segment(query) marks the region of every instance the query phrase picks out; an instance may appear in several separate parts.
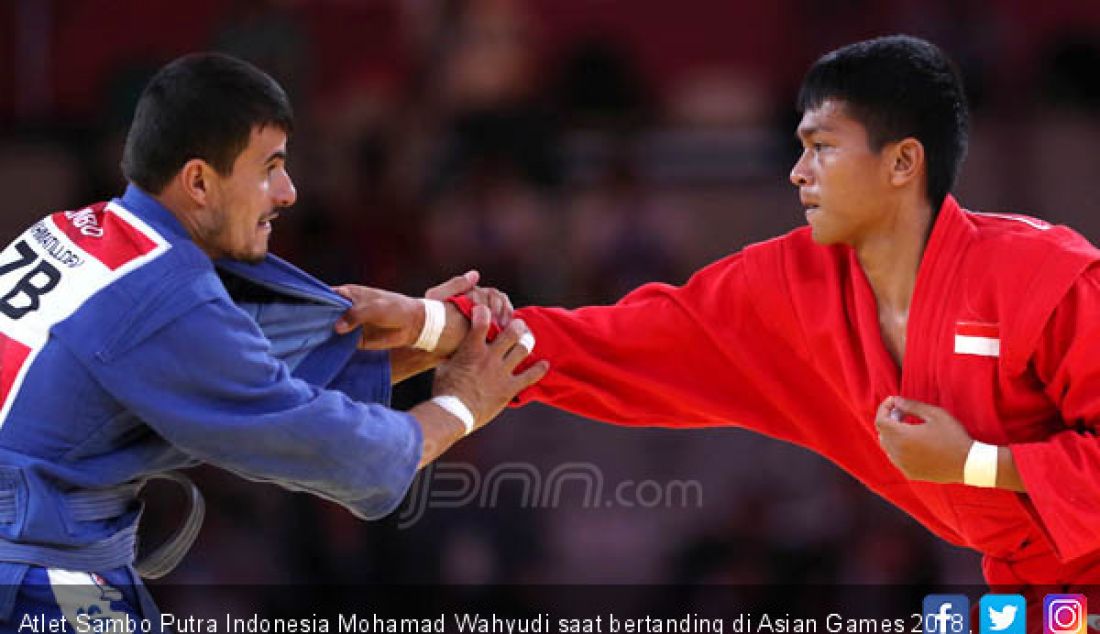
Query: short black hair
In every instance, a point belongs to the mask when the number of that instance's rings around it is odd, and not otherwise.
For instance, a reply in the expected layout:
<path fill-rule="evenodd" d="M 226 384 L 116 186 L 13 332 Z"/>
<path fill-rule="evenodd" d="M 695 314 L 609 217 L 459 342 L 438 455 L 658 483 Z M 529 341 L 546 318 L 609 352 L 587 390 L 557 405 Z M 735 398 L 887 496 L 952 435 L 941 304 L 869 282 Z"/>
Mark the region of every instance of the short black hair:
<path fill-rule="evenodd" d="M 125 178 L 149 193 L 159 194 L 187 161 L 198 158 L 207 162 L 222 175 L 229 174 L 237 157 L 247 146 L 254 128 L 275 125 L 289 134 L 293 127 L 293 113 L 285 92 L 273 78 L 249 63 L 220 53 L 197 53 L 180 57 L 160 69 L 152 78 L 141 94 L 125 144 L 121 166 Z"/>
<path fill-rule="evenodd" d="M 925 151 L 927 176 L 926 192 L 934 212 L 938 211 L 949 191 L 954 187 L 967 147 L 969 127 L 969 111 L 961 77 L 954 63 L 934 44 L 912 36 L 894 35 L 854 43 L 826 54 L 811 67 L 803 81 L 797 103 L 800 113 L 813 109 L 831 99 L 841 101 L 847 106 L 849 114 L 866 128 L 871 149 L 878 151 L 887 143 L 911 137 L 920 141 Z"/>

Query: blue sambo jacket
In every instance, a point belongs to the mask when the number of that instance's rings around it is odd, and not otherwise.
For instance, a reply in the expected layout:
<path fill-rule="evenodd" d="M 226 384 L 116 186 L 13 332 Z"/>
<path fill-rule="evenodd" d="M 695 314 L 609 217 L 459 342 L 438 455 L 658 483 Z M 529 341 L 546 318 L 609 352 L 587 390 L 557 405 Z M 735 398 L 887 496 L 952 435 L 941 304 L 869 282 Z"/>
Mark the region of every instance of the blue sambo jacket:
<path fill-rule="evenodd" d="M 202 462 L 216 465 L 252 480 L 271 482 L 338 502 L 363 519 L 385 515 L 399 503 L 416 472 L 421 450 L 421 430 L 410 415 L 388 409 L 390 378 L 387 354 L 356 351 L 356 334 L 336 336 L 331 326 L 349 304 L 324 284 L 272 255 L 259 264 L 211 261 L 190 239 L 181 224 L 153 198 L 131 185 L 121 199 L 41 219 L 0 254 L 0 588 L 17 588 L 29 564 L 92 571 L 130 565 L 134 559 L 139 483 L 149 476 Z M 242 290 L 235 298 L 226 287 Z"/>

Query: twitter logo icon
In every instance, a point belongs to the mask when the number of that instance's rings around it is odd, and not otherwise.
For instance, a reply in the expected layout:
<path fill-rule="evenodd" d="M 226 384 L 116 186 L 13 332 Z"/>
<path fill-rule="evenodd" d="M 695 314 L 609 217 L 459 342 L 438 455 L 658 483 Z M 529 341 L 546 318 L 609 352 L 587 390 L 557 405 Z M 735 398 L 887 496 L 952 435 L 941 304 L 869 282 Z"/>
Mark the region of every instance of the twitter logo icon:
<path fill-rule="evenodd" d="M 1022 595 L 1014 594 L 986 594 L 981 598 L 979 607 L 980 615 L 980 634 L 1026 634 L 1026 601 Z"/>

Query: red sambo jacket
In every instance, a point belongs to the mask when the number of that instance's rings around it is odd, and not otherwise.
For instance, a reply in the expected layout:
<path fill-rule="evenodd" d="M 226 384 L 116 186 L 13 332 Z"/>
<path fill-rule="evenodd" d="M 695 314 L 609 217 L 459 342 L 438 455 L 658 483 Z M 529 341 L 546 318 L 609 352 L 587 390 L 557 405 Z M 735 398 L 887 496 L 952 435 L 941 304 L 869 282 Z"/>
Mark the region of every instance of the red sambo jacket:
<path fill-rule="evenodd" d="M 547 377 L 521 395 L 521 402 L 537 400 L 587 417 L 622 425 L 679 427 L 742 426 L 819 452 L 947 541 L 982 551 L 990 584 L 1100 582 L 1100 357 L 1100 252 L 1074 231 L 1027 217 L 967 212 L 948 196 L 936 220 L 920 266 L 910 311 L 904 367 L 900 370 L 881 342 L 874 294 L 851 248 L 816 246 L 807 227 L 743 250 L 701 270 L 683 286 L 643 285 L 616 304 L 571 310 L 531 307 L 516 311 L 538 339 L 532 359 L 546 358 L 553 364 Z M 981 442 L 1010 446 L 1028 493 L 911 481 L 892 465 L 878 443 L 874 422 L 876 407 L 889 395 L 899 395 L 946 408 Z"/>

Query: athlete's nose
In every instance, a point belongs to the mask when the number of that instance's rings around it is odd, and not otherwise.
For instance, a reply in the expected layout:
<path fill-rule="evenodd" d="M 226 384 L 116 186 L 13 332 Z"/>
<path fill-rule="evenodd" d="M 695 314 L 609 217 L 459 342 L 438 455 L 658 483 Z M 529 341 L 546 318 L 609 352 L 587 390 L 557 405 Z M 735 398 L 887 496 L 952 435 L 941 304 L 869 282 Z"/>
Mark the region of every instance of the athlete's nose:
<path fill-rule="evenodd" d="M 808 155 L 808 151 L 803 151 L 798 160 L 792 168 L 789 177 L 792 184 L 797 187 L 801 187 L 806 185 L 810 182 L 808 170 L 806 168 L 805 163 Z"/>
<path fill-rule="evenodd" d="M 293 205 L 296 200 L 296 189 L 291 178 L 288 173 L 284 172 L 281 178 L 276 182 L 276 186 L 274 194 L 274 202 L 276 207 L 289 207 Z"/>

